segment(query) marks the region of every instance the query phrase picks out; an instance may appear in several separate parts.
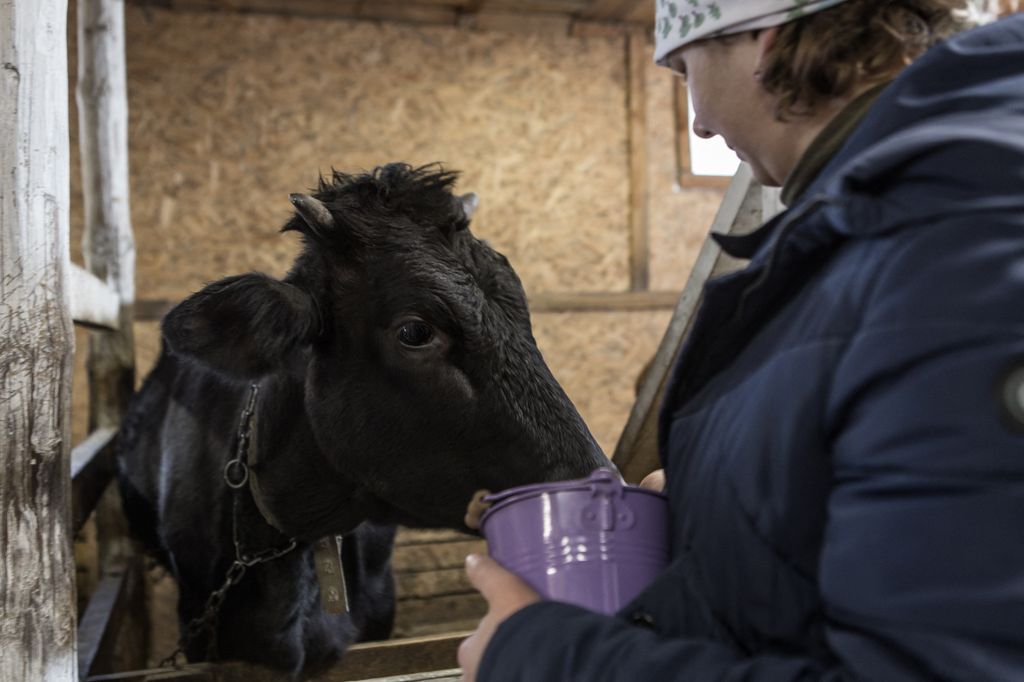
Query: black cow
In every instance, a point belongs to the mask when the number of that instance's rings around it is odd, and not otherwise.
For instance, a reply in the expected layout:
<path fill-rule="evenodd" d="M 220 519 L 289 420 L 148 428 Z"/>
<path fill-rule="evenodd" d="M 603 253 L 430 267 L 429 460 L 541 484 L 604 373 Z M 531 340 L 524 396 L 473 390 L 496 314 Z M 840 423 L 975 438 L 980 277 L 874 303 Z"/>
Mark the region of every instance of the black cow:
<path fill-rule="evenodd" d="M 180 588 L 178 611 L 181 628 L 207 613 L 209 596 L 232 579 L 217 615 L 192 624 L 195 635 L 184 649 L 189 659 L 229 658 L 261 663 L 296 673 L 321 667 L 336 659 L 352 641 L 388 637 L 395 609 L 390 559 L 395 524 L 459 529 L 473 491 L 582 476 L 607 462 L 572 404 L 551 375 L 535 344 L 522 286 L 507 260 L 467 230 L 475 195 L 453 196 L 454 174 L 435 165 L 418 168 L 393 163 L 355 177 L 336 172 L 311 195 L 292 194 L 295 213 L 282 230 L 301 232 L 304 247 L 284 280 L 253 273 L 230 277 L 206 286 L 173 309 L 163 320 L 164 351 L 133 402 L 122 429 L 118 462 L 122 497 L 134 532 L 173 573 Z M 322 611 L 312 547 L 320 538 L 344 535 L 341 552 L 350 606 L 348 615 Z"/>

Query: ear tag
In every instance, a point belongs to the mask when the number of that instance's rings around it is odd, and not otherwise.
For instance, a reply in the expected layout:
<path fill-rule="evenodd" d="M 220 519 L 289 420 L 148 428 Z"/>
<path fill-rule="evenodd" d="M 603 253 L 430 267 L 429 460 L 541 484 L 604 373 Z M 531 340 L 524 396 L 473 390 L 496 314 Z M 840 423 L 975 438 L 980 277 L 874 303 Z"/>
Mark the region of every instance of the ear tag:
<path fill-rule="evenodd" d="M 335 614 L 348 613 L 350 608 L 341 556 L 342 536 L 328 536 L 317 541 L 314 548 L 314 563 L 320 589 L 322 607 L 324 612 Z"/>

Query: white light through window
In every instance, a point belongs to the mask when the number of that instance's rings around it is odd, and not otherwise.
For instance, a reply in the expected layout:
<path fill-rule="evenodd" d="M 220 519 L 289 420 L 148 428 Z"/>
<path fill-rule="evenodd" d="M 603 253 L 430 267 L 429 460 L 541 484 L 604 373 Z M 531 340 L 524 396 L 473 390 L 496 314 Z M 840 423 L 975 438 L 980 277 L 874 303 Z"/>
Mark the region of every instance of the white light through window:
<path fill-rule="evenodd" d="M 734 175 L 740 161 L 733 151 L 729 149 L 721 137 L 717 135 L 710 139 L 701 138 L 693 133 L 693 105 L 687 92 L 688 104 L 688 121 L 687 130 L 689 138 L 690 160 L 691 173 L 696 176 L 730 176 Z"/>

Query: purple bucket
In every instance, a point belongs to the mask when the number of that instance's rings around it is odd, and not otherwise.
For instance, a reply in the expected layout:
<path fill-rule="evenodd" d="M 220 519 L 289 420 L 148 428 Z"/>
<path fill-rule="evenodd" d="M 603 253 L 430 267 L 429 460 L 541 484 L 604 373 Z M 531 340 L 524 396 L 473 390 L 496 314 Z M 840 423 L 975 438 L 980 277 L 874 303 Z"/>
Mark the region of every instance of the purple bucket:
<path fill-rule="evenodd" d="M 587 478 L 513 488 L 483 498 L 493 504 L 482 514 L 481 529 L 492 557 L 507 569 L 519 576 L 546 598 L 579 605 L 601 613 L 613 613 L 640 593 L 668 564 L 668 511 L 666 498 L 660 493 L 624 484 L 618 474 L 608 469 L 598 469 Z"/>

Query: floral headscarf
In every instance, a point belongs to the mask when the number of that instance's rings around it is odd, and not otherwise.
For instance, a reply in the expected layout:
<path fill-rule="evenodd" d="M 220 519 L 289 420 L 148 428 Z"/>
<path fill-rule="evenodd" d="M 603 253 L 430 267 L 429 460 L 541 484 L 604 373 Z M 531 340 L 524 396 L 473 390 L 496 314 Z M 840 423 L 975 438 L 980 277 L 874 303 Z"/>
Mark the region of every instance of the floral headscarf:
<path fill-rule="evenodd" d="M 701 39 L 779 25 L 800 17 L 820 11 L 839 4 L 845 0 L 656 0 L 657 5 L 655 62 L 665 65 L 665 57 L 679 47 Z"/>

